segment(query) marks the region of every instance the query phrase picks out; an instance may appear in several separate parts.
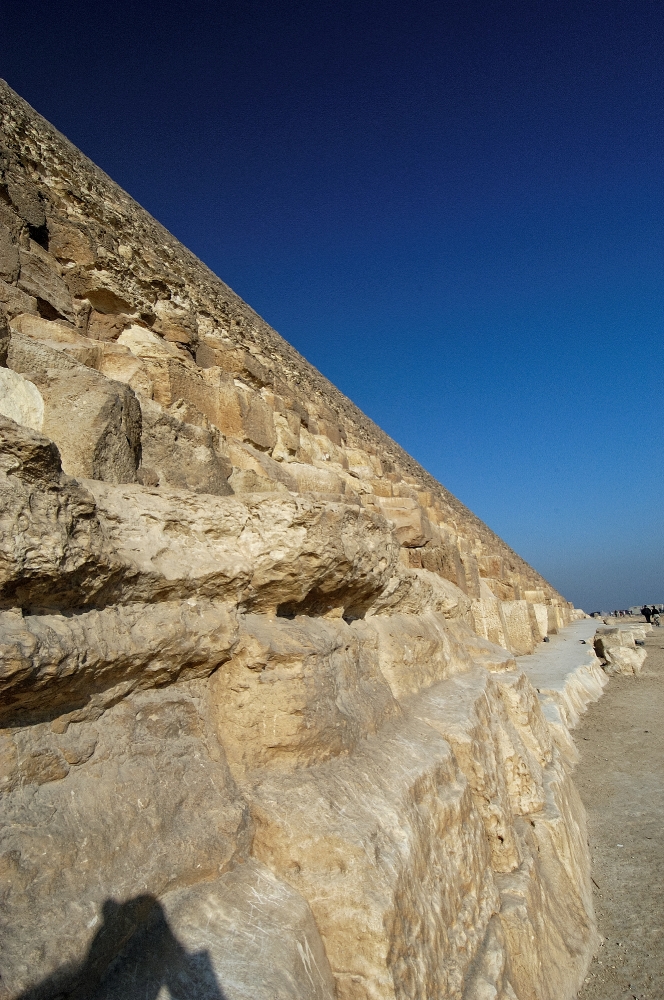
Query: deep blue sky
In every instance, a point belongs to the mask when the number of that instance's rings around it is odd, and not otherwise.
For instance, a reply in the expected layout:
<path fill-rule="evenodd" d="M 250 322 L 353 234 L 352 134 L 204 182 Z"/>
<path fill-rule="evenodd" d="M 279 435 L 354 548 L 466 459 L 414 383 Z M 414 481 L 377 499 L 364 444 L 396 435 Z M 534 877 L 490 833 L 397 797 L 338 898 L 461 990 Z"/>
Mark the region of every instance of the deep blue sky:
<path fill-rule="evenodd" d="M 664 600 L 663 420 L 664 318 L 664 6 L 659 2 L 396 2 L 53 3 L 5 0 L 0 28 L 0 75 L 135 197 L 378 423 L 569 598 L 588 610 Z"/>

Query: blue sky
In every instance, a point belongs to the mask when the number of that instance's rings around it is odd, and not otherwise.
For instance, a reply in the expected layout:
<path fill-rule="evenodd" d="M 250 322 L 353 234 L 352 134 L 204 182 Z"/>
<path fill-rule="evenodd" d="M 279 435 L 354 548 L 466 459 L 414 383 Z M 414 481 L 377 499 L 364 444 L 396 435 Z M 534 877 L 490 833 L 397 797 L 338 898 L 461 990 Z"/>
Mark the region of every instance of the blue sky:
<path fill-rule="evenodd" d="M 664 9 L 659 3 L 416 2 L 111 4 L 33 3 L 28 26 L 23 3 L 7 0 L 0 29 L 0 72 L 14 88 L 122 185 L 417 459 L 568 597 L 588 610 L 664 600 L 663 446 L 664 296 Z"/>

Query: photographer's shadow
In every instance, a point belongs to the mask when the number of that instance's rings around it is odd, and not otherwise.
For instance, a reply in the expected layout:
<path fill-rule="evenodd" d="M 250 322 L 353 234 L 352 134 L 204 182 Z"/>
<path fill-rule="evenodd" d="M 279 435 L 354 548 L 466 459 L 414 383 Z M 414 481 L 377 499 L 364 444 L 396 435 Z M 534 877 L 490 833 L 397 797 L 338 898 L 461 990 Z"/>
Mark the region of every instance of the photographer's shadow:
<path fill-rule="evenodd" d="M 102 908 L 103 922 L 93 939 L 84 960 L 80 964 L 64 966 L 42 982 L 22 994 L 17 1000 L 156 1000 L 164 987 L 172 1000 L 228 1000 L 216 979 L 209 954 L 206 950 L 190 952 L 179 942 L 170 927 L 161 904 L 153 896 L 143 895 L 122 903 L 107 899 Z"/>

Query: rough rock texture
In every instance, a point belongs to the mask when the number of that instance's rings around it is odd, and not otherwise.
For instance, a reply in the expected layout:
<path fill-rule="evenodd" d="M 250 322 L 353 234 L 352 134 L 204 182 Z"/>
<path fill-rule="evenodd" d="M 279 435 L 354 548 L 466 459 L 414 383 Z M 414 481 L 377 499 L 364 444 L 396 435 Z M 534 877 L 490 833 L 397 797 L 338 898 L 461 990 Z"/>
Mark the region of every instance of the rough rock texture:
<path fill-rule="evenodd" d="M 563 1000 L 574 997 L 595 944 L 583 810 L 571 782 L 570 726 L 606 677 L 590 645 L 571 661 L 561 690 L 530 679 L 517 662 L 580 616 L 549 585 L 322 377 L 202 264 L 7 87 L 0 83 L 0 606 L 0 997 L 138 999 L 160 993 L 199 1000 L 456 998 L 460 1000 Z M 603 635 L 596 642 L 609 673 L 638 647 Z"/>

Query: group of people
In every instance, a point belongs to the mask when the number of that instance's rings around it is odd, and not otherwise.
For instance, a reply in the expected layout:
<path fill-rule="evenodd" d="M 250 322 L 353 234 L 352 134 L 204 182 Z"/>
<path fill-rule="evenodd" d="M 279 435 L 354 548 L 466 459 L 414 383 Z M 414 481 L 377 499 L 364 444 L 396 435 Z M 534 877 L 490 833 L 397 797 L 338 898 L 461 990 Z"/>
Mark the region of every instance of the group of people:
<path fill-rule="evenodd" d="M 660 625 L 660 617 L 659 610 L 654 605 L 650 606 L 644 605 L 641 609 L 641 613 L 645 618 L 647 623 L 651 623 L 656 625 Z"/>

